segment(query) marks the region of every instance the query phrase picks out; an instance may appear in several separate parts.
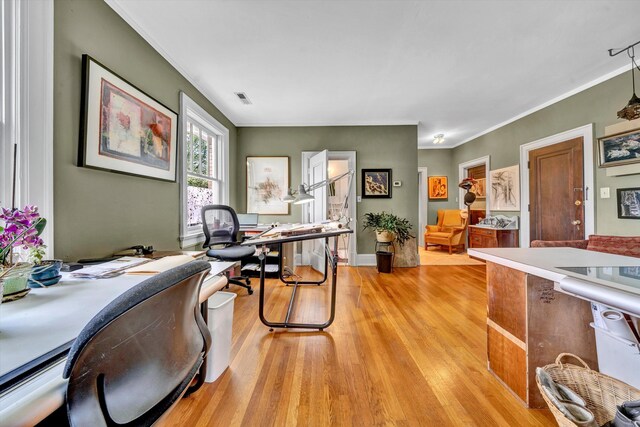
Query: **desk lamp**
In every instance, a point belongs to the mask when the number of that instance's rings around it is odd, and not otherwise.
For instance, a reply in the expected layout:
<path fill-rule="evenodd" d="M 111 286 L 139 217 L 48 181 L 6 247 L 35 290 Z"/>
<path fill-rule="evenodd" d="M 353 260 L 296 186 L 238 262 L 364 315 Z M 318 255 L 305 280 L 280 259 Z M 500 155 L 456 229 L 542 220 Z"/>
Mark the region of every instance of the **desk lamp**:
<path fill-rule="evenodd" d="M 354 173 L 353 169 L 349 171 L 334 177 L 309 185 L 302 183 L 298 186 L 298 190 L 296 191 L 288 189 L 287 195 L 281 200 L 287 203 L 292 203 L 296 205 L 299 205 L 311 202 L 315 199 L 313 196 L 308 193 L 334 183 L 345 177 L 349 177 L 348 186 L 349 191 L 347 191 L 340 213 L 340 220 L 345 219 L 345 212 L 348 207 L 348 199 Z M 346 223 L 350 223 L 350 219 L 347 219 Z"/>

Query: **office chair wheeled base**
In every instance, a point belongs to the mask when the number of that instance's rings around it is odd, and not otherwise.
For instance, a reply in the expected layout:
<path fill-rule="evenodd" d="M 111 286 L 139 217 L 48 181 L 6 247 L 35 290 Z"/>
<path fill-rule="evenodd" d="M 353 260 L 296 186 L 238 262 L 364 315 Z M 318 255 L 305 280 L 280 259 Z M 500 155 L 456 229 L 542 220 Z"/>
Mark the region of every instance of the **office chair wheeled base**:
<path fill-rule="evenodd" d="M 251 283 L 250 279 L 243 276 L 238 276 L 240 277 L 232 277 L 228 279 L 228 283 L 240 286 L 246 289 L 247 289 L 249 295 L 253 294 L 253 290 L 250 284 Z"/>

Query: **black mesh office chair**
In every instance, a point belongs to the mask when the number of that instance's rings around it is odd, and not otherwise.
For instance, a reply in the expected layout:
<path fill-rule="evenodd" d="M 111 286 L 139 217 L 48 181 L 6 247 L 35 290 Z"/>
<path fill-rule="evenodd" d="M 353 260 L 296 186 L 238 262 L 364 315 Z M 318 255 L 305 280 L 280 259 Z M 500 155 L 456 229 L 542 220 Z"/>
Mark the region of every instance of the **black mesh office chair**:
<path fill-rule="evenodd" d="M 119 296 L 95 316 L 83 329 L 71 347 L 63 374 L 63 378 L 69 378 L 66 395 L 68 416 L 71 426 L 151 426 L 183 396 L 198 371 L 211 344 L 211 336 L 199 310 L 199 293 L 202 280 L 211 267 L 207 261 L 193 261 L 148 279 Z"/>
<path fill-rule="evenodd" d="M 255 252 L 255 246 L 240 246 L 236 238 L 240 228 L 236 212 L 231 207 L 224 205 L 206 205 L 201 209 L 203 229 L 206 238 L 202 248 L 210 248 L 213 246 L 223 246 L 220 248 L 207 250 L 207 256 L 223 261 L 238 261 L 253 256 Z M 235 276 L 230 278 L 227 282 L 241 286 L 247 289 L 249 294 L 253 293 L 248 276 Z"/>

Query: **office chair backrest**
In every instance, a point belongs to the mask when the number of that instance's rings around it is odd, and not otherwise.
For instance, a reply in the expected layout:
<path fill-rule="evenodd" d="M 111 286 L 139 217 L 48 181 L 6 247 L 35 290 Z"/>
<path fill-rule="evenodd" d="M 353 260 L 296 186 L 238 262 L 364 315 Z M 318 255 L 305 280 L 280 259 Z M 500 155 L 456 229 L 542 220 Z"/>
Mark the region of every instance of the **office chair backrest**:
<path fill-rule="evenodd" d="M 67 388 L 67 409 L 71 426 L 151 425 L 173 406 L 184 394 L 202 363 L 211 343 L 210 334 L 199 310 L 199 293 L 202 280 L 211 267 L 207 261 L 194 261 L 157 275 L 126 291 L 102 310 L 84 327 L 71 348 L 63 374 L 69 381 Z"/>
<path fill-rule="evenodd" d="M 203 229 L 205 236 L 205 241 L 202 247 L 209 247 L 214 245 L 236 243 L 237 236 L 239 229 L 239 223 L 237 215 L 234 209 L 225 205 L 206 205 L 201 209 Z"/>

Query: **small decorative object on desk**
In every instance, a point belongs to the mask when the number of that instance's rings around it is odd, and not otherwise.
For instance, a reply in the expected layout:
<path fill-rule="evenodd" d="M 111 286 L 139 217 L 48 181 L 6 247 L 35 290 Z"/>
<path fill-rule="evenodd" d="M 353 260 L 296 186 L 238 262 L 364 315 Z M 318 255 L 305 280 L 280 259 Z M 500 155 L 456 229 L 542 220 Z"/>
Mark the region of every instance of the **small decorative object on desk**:
<path fill-rule="evenodd" d="M 46 220 L 40 217 L 36 206 L 27 205 L 22 209 L 15 209 L 1 208 L 0 218 L 4 223 L 0 228 L 0 286 L 2 290 L 2 300 L 6 302 L 21 298 L 28 293 L 27 281 L 31 271 L 32 263 L 26 262 L 21 262 L 17 259 L 19 255 L 15 250 L 28 250 L 43 255 L 45 246 L 40 236 L 46 225 Z"/>
<path fill-rule="evenodd" d="M 484 226 L 493 228 L 508 229 L 519 229 L 519 216 L 508 217 L 503 215 L 497 215 L 488 217 L 480 221 L 477 225 L 480 226 Z"/>

